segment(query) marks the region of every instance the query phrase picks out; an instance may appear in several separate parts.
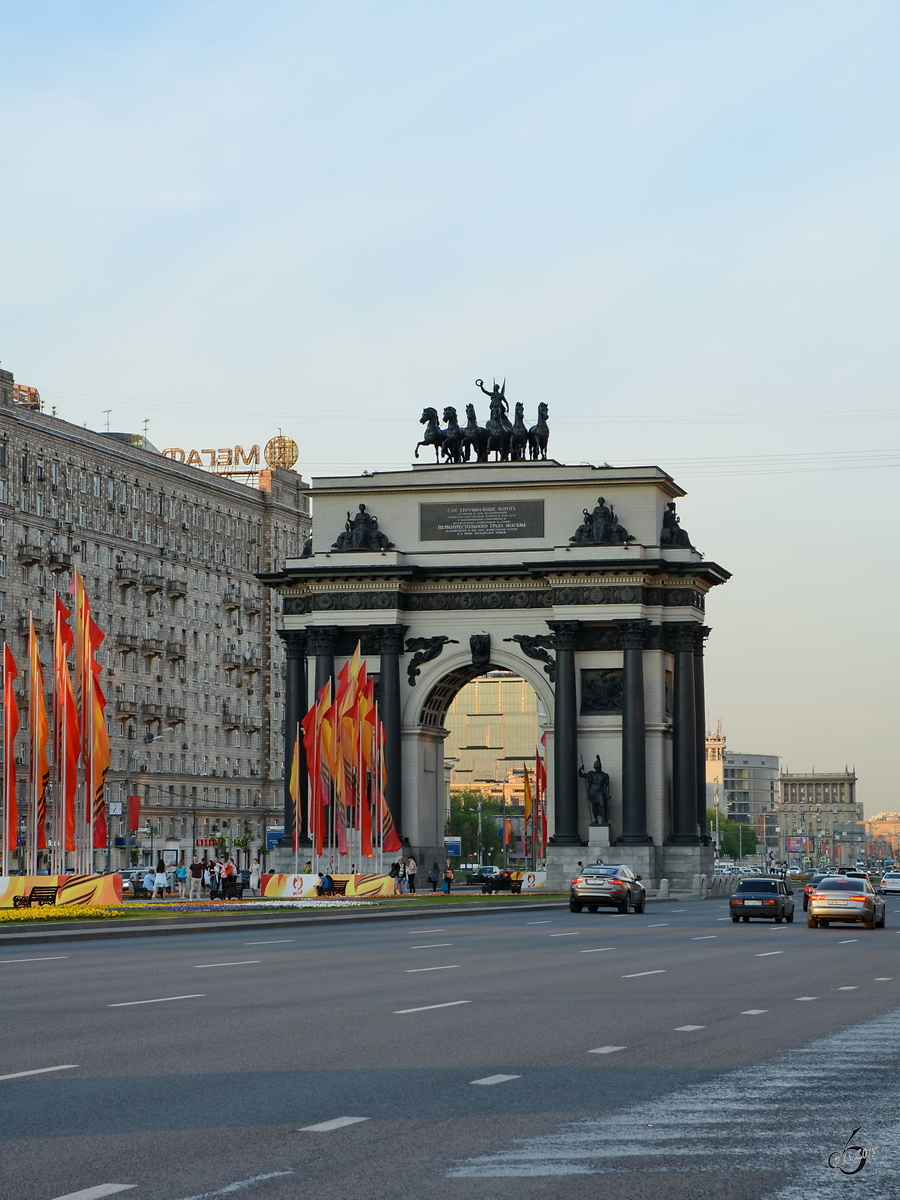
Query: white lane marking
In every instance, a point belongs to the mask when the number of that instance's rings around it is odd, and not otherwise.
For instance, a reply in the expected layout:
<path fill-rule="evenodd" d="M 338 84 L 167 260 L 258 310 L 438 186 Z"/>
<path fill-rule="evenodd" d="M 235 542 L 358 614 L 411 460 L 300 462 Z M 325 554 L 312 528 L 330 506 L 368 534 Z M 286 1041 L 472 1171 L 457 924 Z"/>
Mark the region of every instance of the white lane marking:
<path fill-rule="evenodd" d="M 553 937 L 578 936 L 581 931 L 570 931 L 572 932 L 557 933 L 548 935 L 548 936 Z"/>
<path fill-rule="evenodd" d="M 675 1028 L 674 1031 L 686 1031 L 684 1032 L 700 1030 L 706 1027 L 702 1025 L 686 1025 L 684 1026 Z"/>
<path fill-rule="evenodd" d="M 818 998 L 817 997 L 811 996 L 802 996 L 794 998 L 797 1001 L 812 1001 Z"/>
<path fill-rule="evenodd" d="M 846 940 L 839 941 L 838 945 L 839 944 L 849 944 L 849 943 L 858 941 L 858 939 L 844 939 Z"/>
<path fill-rule="evenodd" d="M 600 948 L 596 948 L 583 950 L 578 953 L 592 953 L 606 951 L 615 949 L 615 947 L 602 947 Z"/>
<path fill-rule="evenodd" d="M 425 968 L 411 969 L 407 969 L 406 973 L 420 973 L 428 971 L 433 971 L 447 969 L 459 969 L 459 964 L 454 964 L 452 965 L 448 965 L 436 966 Z"/>
<path fill-rule="evenodd" d="M 875 977 L 874 981 L 889 981 L 893 978 L 891 977 Z"/>
<path fill-rule="evenodd" d="M 719 918 L 716 920 L 721 921 L 726 921 L 731 920 L 731 917 L 722 917 L 724 918 Z"/>
<path fill-rule="evenodd" d="M 447 947 L 452 945 L 452 943 L 437 943 L 435 944 L 428 944 L 413 946 L 409 947 L 413 949 L 432 948 Z"/>
<path fill-rule="evenodd" d="M 262 960 L 242 960 L 242 961 L 205 964 L 195 964 L 195 969 L 224 968 L 239 965 L 252 965 L 259 964 Z"/>
<path fill-rule="evenodd" d="M 109 1007 L 120 1007 L 159 1003 L 194 998 L 202 998 L 206 994 L 190 994 L 178 996 L 126 1002 L 119 1002 L 106 1005 Z"/>
<path fill-rule="evenodd" d="M 486 1086 L 493 1085 L 521 1078 L 521 1075 L 514 1075 L 499 1074 L 471 1081 L 470 1084 L 475 1085 L 482 1085 Z"/>
<path fill-rule="evenodd" d="M 109 1183 L 98 1185 L 56 1198 L 56 1200 L 96 1200 L 135 1188 L 138 1185 Z"/>
<path fill-rule="evenodd" d="M 588 1051 L 588 1053 L 597 1054 L 606 1054 L 621 1051 L 628 1047 L 611 1045 L 601 1047 Z"/>
<path fill-rule="evenodd" d="M 658 924 L 650 924 L 645 927 L 650 928 L 667 927 L 667 923 L 660 923 Z"/>
<path fill-rule="evenodd" d="M 553 922 L 550 920 L 541 920 L 537 921 L 532 921 L 525 923 L 528 925 L 540 925 L 549 923 Z"/>
<path fill-rule="evenodd" d="M 632 978 L 662 973 L 666 973 L 666 969 L 657 969 L 655 970 L 647 971 L 625 975 L 621 978 Z"/>
<path fill-rule="evenodd" d="M 704 935 L 702 936 L 692 937 L 691 940 L 708 940 L 717 938 L 717 935 Z"/>
<path fill-rule="evenodd" d="M 415 936 L 416 932 L 421 935 L 426 934 L 446 931 L 443 927 L 439 928 L 419 928 L 412 930 L 403 930 L 402 932 Z"/>
<path fill-rule="evenodd" d="M 857 985 L 845 985 L 832 990 L 858 990 Z"/>
<path fill-rule="evenodd" d="M 774 955 L 782 954 L 785 952 L 779 951 L 772 952 L 766 952 L 757 954 L 756 956 L 759 957 L 773 956 Z"/>
<path fill-rule="evenodd" d="M 73 1069 L 77 1069 L 78 1064 L 68 1064 L 59 1066 L 23 1071 L 4 1075 L 0 1075 L 0 1080 L 6 1080 L 65 1070 Z"/>
<path fill-rule="evenodd" d="M 459 1000 L 461 1001 L 448 1002 L 425 1006 L 416 1007 L 403 1010 L 394 1010 L 394 1015 L 398 1015 L 455 1006 L 472 1003 L 468 1000 Z"/>
<path fill-rule="evenodd" d="M 70 956 L 49 956 L 47 957 L 40 957 L 18 958 L 4 960 L 0 960 L 2 964 L 23 962 L 42 961 L 54 961 L 68 958 Z M 122 1185 L 130 1187 L 138 1185 Z"/>
<path fill-rule="evenodd" d="M 211 1200 L 215 1197 L 229 1195 L 263 1181 L 278 1177 L 282 1177 L 294 1174 L 294 1170 L 287 1170 L 261 1174 L 242 1180 L 236 1181 L 220 1189 L 209 1191 L 190 1197 L 182 1198 L 182 1200 Z M 63 1197 L 58 1200 L 68 1200 Z"/>
<path fill-rule="evenodd" d="M 364 1117 L 354 1117 L 346 1116 L 333 1119 L 316 1124 L 300 1128 L 300 1131 L 313 1132 L 328 1132 L 366 1121 L 372 1118 Z"/>
<path fill-rule="evenodd" d="M 769 1010 L 755 1009 L 750 1010 L 743 1010 L 741 1015 L 760 1015 L 767 1012 Z"/>
<path fill-rule="evenodd" d="M 245 942 L 244 945 L 259 945 L 278 944 L 283 943 L 292 942 L 296 939 L 273 939 L 275 940 L 255 941 Z"/>

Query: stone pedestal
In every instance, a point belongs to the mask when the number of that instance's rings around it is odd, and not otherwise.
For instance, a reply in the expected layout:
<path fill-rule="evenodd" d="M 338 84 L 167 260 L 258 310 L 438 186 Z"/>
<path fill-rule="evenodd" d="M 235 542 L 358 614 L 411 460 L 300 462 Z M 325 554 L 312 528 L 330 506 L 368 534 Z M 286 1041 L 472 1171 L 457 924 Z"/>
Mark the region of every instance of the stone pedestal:
<path fill-rule="evenodd" d="M 591 825 L 588 831 L 588 854 L 585 862 L 593 860 L 598 856 L 603 857 L 605 862 L 609 856 L 603 852 L 609 849 L 610 843 L 608 825 L 597 826 Z"/>

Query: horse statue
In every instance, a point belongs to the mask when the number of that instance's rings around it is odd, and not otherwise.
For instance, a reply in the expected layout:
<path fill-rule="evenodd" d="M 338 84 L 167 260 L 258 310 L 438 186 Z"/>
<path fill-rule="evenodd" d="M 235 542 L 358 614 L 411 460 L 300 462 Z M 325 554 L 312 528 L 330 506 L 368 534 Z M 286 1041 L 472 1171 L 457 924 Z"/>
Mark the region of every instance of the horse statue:
<path fill-rule="evenodd" d="M 470 453 L 474 451 L 477 463 L 488 463 L 488 433 L 487 429 L 478 425 L 474 404 L 466 404 L 467 424 L 463 432 L 464 459 L 467 463 L 470 458 Z"/>
<path fill-rule="evenodd" d="M 528 439 L 530 450 L 530 456 L 532 460 L 542 459 L 546 460 L 549 437 L 548 412 L 548 406 L 544 401 L 538 404 L 538 422 L 528 430 Z"/>
<path fill-rule="evenodd" d="M 511 430 L 508 419 L 504 422 L 505 408 L 507 404 L 504 396 L 495 390 L 490 406 L 490 416 L 487 428 L 488 432 L 488 441 L 487 448 L 488 452 L 494 451 L 497 455 L 496 461 L 509 461 L 510 452 Z"/>
<path fill-rule="evenodd" d="M 426 445 L 434 446 L 436 459 L 436 463 L 440 461 L 440 450 L 445 437 L 445 432 L 439 426 L 437 410 L 432 407 L 425 407 L 419 422 L 427 426 L 424 439 L 418 442 L 415 449 L 415 458 L 419 458 L 419 447 Z"/>
<path fill-rule="evenodd" d="M 526 461 L 529 442 L 529 432 L 524 423 L 524 405 L 518 401 L 515 406 L 515 420 L 511 428 L 510 441 L 510 453 L 513 461 Z"/>
<path fill-rule="evenodd" d="M 443 434 L 443 440 L 441 448 L 441 456 L 454 464 L 459 464 L 464 461 L 463 444 L 463 434 L 458 421 L 456 407 L 448 406 L 443 409 L 443 419 L 447 426 Z"/>

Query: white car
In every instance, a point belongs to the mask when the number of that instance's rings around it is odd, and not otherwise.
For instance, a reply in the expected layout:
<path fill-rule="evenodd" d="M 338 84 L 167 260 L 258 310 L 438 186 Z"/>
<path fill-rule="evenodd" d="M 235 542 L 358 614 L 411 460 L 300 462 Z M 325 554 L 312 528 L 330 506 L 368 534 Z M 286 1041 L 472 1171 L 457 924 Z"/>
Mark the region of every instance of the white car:
<path fill-rule="evenodd" d="M 880 887 L 883 892 L 888 893 L 900 893 L 900 872 L 891 871 L 884 874 Z"/>

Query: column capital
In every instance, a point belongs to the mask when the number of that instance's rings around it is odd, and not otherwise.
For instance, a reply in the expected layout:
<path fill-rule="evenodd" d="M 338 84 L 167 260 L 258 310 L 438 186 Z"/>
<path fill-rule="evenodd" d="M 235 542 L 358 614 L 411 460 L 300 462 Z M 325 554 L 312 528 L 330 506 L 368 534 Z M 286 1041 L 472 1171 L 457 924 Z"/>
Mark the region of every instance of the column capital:
<path fill-rule="evenodd" d="M 546 623 L 555 635 L 557 651 L 573 651 L 578 649 L 580 632 L 583 624 L 576 620 L 551 620 Z"/>
<path fill-rule="evenodd" d="M 313 626 L 306 629 L 308 652 L 313 655 L 334 654 L 340 630 L 339 626 Z"/>
<path fill-rule="evenodd" d="M 617 621 L 616 625 L 621 637 L 623 650 L 634 649 L 643 649 L 647 631 L 649 627 L 649 620 L 636 620 L 634 621 Z"/>
<path fill-rule="evenodd" d="M 288 655 L 294 655 L 305 656 L 307 649 L 307 632 L 306 628 L 290 629 L 279 628 L 275 631 L 285 644 Z"/>
<path fill-rule="evenodd" d="M 676 622 L 667 625 L 665 628 L 670 631 L 674 652 L 694 652 L 698 639 L 698 631 L 701 627 L 693 622 Z"/>
<path fill-rule="evenodd" d="M 694 651 L 695 655 L 702 656 L 705 649 L 705 641 L 711 632 L 710 628 L 702 625 L 696 627 Z"/>
<path fill-rule="evenodd" d="M 395 654 L 399 655 L 405 652 L 404 638 L 408 627 L 404 625 L 386 625 L 373 627 L 371 631 L 372 636 L 378 640 L 381 654 Z"/>

